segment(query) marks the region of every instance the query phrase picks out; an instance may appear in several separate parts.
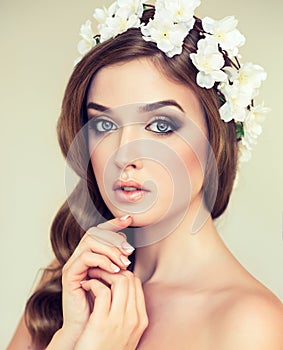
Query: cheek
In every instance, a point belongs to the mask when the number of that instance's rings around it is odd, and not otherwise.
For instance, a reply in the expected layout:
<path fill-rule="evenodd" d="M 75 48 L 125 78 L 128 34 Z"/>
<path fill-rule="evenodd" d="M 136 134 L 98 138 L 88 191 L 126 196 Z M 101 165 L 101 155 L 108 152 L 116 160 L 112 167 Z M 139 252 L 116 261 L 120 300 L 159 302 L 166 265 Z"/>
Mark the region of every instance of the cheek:
<path fill-rule="evenodd" d="M 94 142 L 90 142 L 89 145 L 90 158 L 94 174 L 96 178 L 98 185 L 101 191 L 101 185 L 103 181 L 103 176 L 105 169 L 107 165 L 107 160 L 109 157 L 111 153 L 111 147 L 106 143 L 102 142 L 99 144 L 94 144 Z"/>
<path fill-rule="evenodd" d="M 166 165 L 152 159 L 148 161 L 144 161 L 144 171 L 148 180 L 154 183 L 154 185 L 158 191 L 158 195 L 161 200 L 166 199 L 172 199 L 174 190 L 174 175 L 172 171 L 172 167 L 168 168 Z M 174 168 L 174 164 L 173 165 Z"/>
<path fill-rule="evenodd" d="M 108 165 L 107 158 L 107 149 L 98 146 L 95 151 L 91 153 L 91 158 L 90 158 L 94 174 L 99 190 L 101 196 L 103 200 L 106 205 L 110 210 L 111 212 L 111 202 L 109 199 L 107 192 L 111 188 L 113 184 L 107 182 L 105 178 L 105 169 L 106 169 Z"/>
<path fill-rule="evenodd" d="M 94 174 L 96 178 L 97 182 L 99 182 L 101 178 L 102 180 L 103 169 L 104 165 L 103 164 L 103 159 L 92 154 L 91 157 L 91 162 Z"/>
<path fill-rule="evenodd" d="M 181 160 L 187 172 L 187 179 L 185 179 L 183 175 L 182 180 L 184 182 L 190 182 L 191 189 L 192 195 L 200 191 L 202 187 L 204 179 L 204 173 L 206 158 L 206 153 L 201 144 L 199 148 L 194 150 L 187 145 L 182 144 L 175 150 L 179 157 L 179 161 Z"/>

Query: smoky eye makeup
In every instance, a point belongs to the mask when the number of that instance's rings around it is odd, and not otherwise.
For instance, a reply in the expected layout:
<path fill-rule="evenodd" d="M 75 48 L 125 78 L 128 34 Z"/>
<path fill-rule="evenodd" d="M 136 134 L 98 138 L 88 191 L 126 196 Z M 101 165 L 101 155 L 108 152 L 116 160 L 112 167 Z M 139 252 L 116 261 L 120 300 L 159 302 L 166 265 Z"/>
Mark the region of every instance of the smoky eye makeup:
<path fill-rule="evenodd" d="M 187 119 L 183 114 L 168 108 L 163 109 L 165 110 L 157 110 L 151 113 L 150 117 L 147 122 L 145 129 L 154 133 L 161 136 L 165 135 L 169 135 L 176 131 L 177 131 L 185 125 L 185 120 Z"/>
<path fill-rule="evenodd" d="M 153 117 L 150 121 L 146 126 L 145 129 L 152 132 L 156 134 L 164 135 L 168 135 L 178 130 L 182 125 L 178 119 L 162 114 Z"/>
<path fill-rule="evenodd" d="M 94 116 L 90 116 L 88 120 L 88 128 L 90 131 L 94 131 L 96 135 L 101 135 L 118 129 L 119 127 L 117 123 L 106 115 L 98 115 Z"/>
<path fill-rule="evenodd" d="M 184 113 L 168 106 L 159 108 L 149 111 L 144 111 L 140 105 L 135 105 L 133 106 L 125 106 L 119 107 L 114 110 L 106 109 L 108 110 L 97 112 L 89 111 L 88 116 L 88 129 L 98 135 L 102 135 L 117 130 L 121 127 L 132 124 L 138 124 L 145 130 L 156 136 L 164 136 L 169 135 L 177 131 L 185 125 L 187 118 Z"/>

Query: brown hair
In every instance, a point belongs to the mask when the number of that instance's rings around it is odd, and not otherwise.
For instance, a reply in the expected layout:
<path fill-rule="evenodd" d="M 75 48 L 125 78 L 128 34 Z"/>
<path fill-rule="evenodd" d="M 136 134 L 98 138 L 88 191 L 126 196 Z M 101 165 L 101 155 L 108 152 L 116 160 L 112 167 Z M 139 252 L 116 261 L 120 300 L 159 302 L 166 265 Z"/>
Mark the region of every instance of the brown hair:
<path fill-rule="evenodd" d="M 152 43 L 143 40 L 139 29 L 131 29 L 115 38 L 98 45 L 89 52 L 75 68 L 67 86 L 57 127 L 59 143 L 64 156 L 67 157 L 71 144 L 82 127 L 86 122 L 86 112 L 85 105 L 87 92 L 91 81 L 96 72 L 103 67 L 143 57 L 147 57 L 171 79 L 185 84 L 193 89 L 201 102 L 206 115 L 210 143 L 217 163 L 218 173 L 218 187 L 216 199 L 211 214 L 213 219 L 219 217 L 227 207 L 232 189 L 236 171 L 237 161 L 237 145 L 235 125 L 233 121 L 226 123 L 222 122 L 218 110 L 221 104 L 216 87 L 208 90 L 201 88 L 195 83 L 197 71 L 191 62 L 189 54 L 196 51 L 196 44 L 200 37 L 201 24 L 198 20 L 185 41 L 182 54 L 169 58 Z M 62 306 L 61 302 L 62 290 L 61 282 L 62 268 L 73 252 L 85 232 L 74 217 L 66 201 L 59 210 L 54 219 L 51 229 L 51 244 L 59 266 L 47 272 L 52 275 L 30 298 L 27 303 L 25 313 L 26 324 L 31 334 L 34 344 L 40 349 L 46 347 L 53 335 L 62 325 Z M 92 168 L 89 163 L 86 176 L 83 164 L 89 159 L 87 141 L 81 139 L 80 146 L 71 157 L 70 162 L 72 167 L 80 177 L 80 181 L 68 199 L 79 204 L 80 211 L 87 226 L 97 225 L 101 217 L 92 210 L 93 204 L 104 218 L 108 219 L 112 216 L 101 197 L 95 179 Z M 215 190 L 210 188 L 210 170 L 208 166 L 204 186 L 206 203 L 211 202 L 211 193 Z M 143 15 L 143 21 L 147 22 L 149 18 L 153 16 L 154 10 L 146 10 Z M 90 198 L 86 192 L 86 188 L 89 192 Z"/>

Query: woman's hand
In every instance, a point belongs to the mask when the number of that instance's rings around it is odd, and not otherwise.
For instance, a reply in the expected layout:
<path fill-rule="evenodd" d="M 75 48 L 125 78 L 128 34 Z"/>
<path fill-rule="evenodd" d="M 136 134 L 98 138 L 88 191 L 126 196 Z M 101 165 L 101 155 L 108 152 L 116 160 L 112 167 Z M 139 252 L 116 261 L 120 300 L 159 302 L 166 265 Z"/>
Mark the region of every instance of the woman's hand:
<path fill-rule="evenodd" d="M 90 302 L 89 294 L 82 286 L 81 282 L 88 279 L 90 269 L 97 268 L 103 272 L 107 272 L 109 276 L 114 275 L 121 271 L 125 270 L 129 264 L 127 257 L 133 252 L 134 248 L 129 245 L 126 240 L 125 235 L 119 234 L 119 230 L 125 228 L 131 224 L 132 220 L 130 216 L 119 219 L 120 218 L 116 218 L 89 229 L 83 237 L 72 255 L 63 268 L 62 276 L 63 292 L 63 326 L 59 333 L 66 338 L 68 337 L 68 344 L 76 344 L 80 336 L 89 323 L 89 319 L 92 312 L 92 306 Z"/>
<path fill-rule="evenodd" d="M 82 288 L 87 292 L 91 291 L 95 298 L 94 307 L 84 330 L 78 341 L 75 350 L 135 350 L 141 337 L 148 324 L 148 319 L 146 311 L 144 296 L 142 288 L 141 281 L 129 271 L 121 271 L 115 274 L 104 271 L 98 268 L 94 268 L 88 272 L 92 279 L 82 282 Z"/>

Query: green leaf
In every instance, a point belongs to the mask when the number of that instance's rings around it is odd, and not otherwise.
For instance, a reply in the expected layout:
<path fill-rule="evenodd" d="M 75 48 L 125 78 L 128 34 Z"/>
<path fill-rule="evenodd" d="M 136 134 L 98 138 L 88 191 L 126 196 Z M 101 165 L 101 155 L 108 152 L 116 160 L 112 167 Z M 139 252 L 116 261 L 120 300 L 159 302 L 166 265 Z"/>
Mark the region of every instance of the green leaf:
<path fill-rule="evenodd" d="M 221 95 L 218 95 L 219 99 L 222 103 L 225 103 L 226 102 L 225 98 Z"/>
<path fill-rule="evenodd" d="M 245 133 L 244 135 L 244 130 L 243 123 L 237 123 L 236 126 L 236 132 L 237 140 L 241 140 L 242 138 L 243 136 L 244 138 Z"/>

